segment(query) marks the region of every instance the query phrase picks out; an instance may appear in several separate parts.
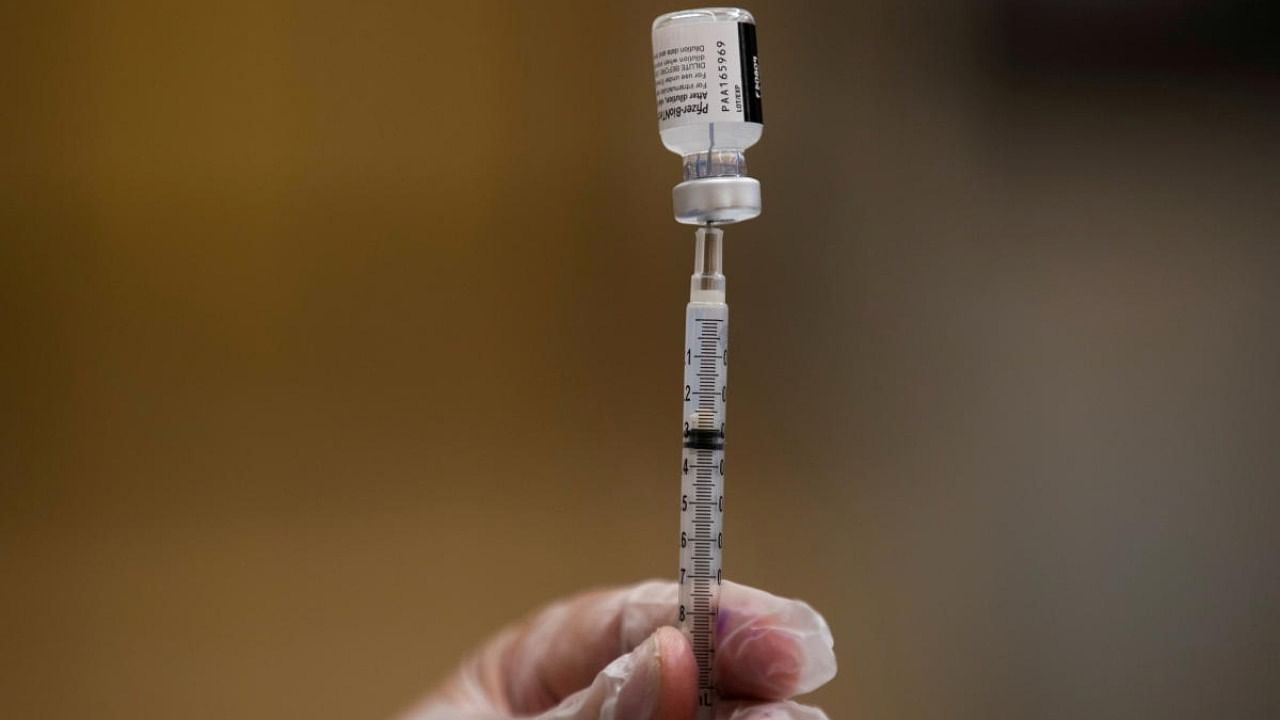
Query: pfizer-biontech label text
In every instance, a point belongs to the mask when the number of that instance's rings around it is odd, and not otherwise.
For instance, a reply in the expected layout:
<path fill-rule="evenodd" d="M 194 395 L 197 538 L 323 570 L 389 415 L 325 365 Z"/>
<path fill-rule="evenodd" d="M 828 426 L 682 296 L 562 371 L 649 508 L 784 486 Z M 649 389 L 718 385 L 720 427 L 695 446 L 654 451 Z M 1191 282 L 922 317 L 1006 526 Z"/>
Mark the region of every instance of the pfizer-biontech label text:
<path fill-rule="evenodd" d="M 667 26 L 654 33 L 654 66 L 659 129 L 664 130 L 685 125 L 718 122 L 763 122 L 755 25 L 750 23 L 710 22 Z"/>

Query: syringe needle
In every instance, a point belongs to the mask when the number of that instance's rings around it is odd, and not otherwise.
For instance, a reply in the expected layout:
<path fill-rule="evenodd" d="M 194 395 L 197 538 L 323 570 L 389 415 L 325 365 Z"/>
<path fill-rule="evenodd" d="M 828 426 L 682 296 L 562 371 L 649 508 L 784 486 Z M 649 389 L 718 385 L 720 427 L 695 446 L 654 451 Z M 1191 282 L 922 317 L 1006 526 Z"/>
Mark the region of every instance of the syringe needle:
<path fill-rule="evenodd" d="M 691 280 L 691 302 L 725 303 L 725 278 L 723 274 L 723 230 L 718 227 L 707 225 L 698 228 L 695 232 L 695 247 L 694 270 Z"/>

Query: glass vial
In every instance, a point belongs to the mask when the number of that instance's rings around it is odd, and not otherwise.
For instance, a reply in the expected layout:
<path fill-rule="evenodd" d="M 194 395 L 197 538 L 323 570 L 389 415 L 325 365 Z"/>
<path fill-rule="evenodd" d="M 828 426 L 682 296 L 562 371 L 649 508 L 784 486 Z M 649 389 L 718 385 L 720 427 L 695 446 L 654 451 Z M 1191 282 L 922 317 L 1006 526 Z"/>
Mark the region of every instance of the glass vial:
<path fill-rule="evenodd" d="M 652 29 L 654 68 L 659 130 L 663 145 L 683 158 L 684 180 L 709 177 L 746 176 L 745 150 L 760 140 L 763 129 L 760 76 L 754 17 L 748 11 L 735 8 L 705 8 L 671 12 L 655 19 Z"/>

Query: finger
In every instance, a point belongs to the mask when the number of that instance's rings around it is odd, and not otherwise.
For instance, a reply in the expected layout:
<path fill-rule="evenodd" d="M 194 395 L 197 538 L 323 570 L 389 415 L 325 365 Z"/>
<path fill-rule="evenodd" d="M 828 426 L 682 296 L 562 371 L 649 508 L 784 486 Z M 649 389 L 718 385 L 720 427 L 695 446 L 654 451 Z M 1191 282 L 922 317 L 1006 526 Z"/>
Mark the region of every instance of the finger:
<path fill-rule="evenodd" d="M 829 720 L 827 715 L 819 708 L 790 701 L 768 702 L 760 703 L 740 701 L 736 702 L 721 702 L 716 707 L 715 720 Z"/>
<path fill-rule="evenodd" d="M 494 704 L 518 715 L 543 712 L 586 685 L 617 656 L 633 649 L 658 629 L 675 621 L 678 586 L 673 582 L 650 581 L 633 586 L 584 594 L 557 602 L 489 644 L 473 661 L 472 672 L 481 679 Z M 717 674 L 722 693 L 730 697 L 781 699 L 816 688 L 834 676 L 836 667 L 831 635 L 825 621 L 809 605 L 730 582 L 724 582 L 717 625 Z"/>
<path fill-rule="evenodd" d="M 717 622 L 717 685 L 724 696 L 779 700 L 814 690 L 835 677 L 837 665 L 833 649 L 834 641 L 826 621 L 806 602 L 779 597 L 753 588 L 725 582 Z"/>
<path fill-rule="evenodd" d="M 400 716 L 398 720 L 506 720 L 503 716 L 491 709 L 487 710 L 457 706 L 441 702 L 426 702 L 417 707 L 410 709 Z"/>
<path fill-rule="evenodd" d="M 570 695 L 553 708 L 538 716 L 538 720 L 687 720 L 693 719 L 696 670 L 692 650 L 684 636 L 674 628 L 666 627 L 658 630 L 632 651 L 616 659 L 599 672 L 588 687 Z"/>
<path fill-rule="evenodd" d="M 833 638 L 825 619 L 805 602 L 780 597 L 748 586 L 726 581 L 722 587 L 716 630 L 716 663 L 717 684 L 725 697 L 779 700 L 814 690 L 833 678 L 837 670 Z M 673 582 L 650 581 L 620 590 L 605 602 L 620 616 L 617 626 L 622 648 L 632 647 L 659 627 L 673 623 L 678 605 L 678 585 Z"/>
<path fill-rule="evenodd" d="M 491 649 L 506 646 L 515 634 L 514 628 L 507 628 L 479 652 L 468 657 L 451 677 L 416 705 L 404 712 L 397 720 L 502 720 L 510 716 L 509 708 L 497 688 L 501 688 L 501 679 L 495 675 L 498 665 L 489 661 Z"/>
<path fill-rule="evenodd" d="M 652 610 L 656 598 L 664 594 L 663 584 L 651 582 L 629 587 L 591 592 L 559 601 L 538 612 L 503 640 L 494 643 L 482 653 L 489 675 L 501 679 L 499 702 L 518 715 L 542 712 L 593 682 L 597 675 L 620 655 L 635 649 L 660 627 L 669 623 L 674 613 L 674 594 L 665 605 L 668 616 L 664 622 L 655 621 L 661 613 Z M 633 621 L 637 614 L 655 618 L 654 622 L 644 621 L 641 628 Z"/>

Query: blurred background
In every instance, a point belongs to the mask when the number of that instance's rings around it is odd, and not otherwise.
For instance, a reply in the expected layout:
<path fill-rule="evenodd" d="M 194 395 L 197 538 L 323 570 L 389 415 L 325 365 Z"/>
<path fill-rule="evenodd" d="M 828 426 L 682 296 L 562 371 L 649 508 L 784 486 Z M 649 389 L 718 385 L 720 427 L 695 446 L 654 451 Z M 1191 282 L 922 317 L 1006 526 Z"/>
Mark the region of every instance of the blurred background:
<path fill-rule="evenodd" d="M 439 681 L 463 653 L 506 622 L 559 595 L 676 572 L 679 356 L 693 242 L 669 208 L 680 162 L 658 143 L 648 25 L 669 3 L 53 3 L 5 9 L 0 130 L 0 714 L 13 718 L 387 718 Z M 726 261 L 734 323 L 726 565 L 731 578 L 811 601 L 831 620 L 842 670 L 812 698 L 836 718 L 1277 718 L 1280 708 L 1280 34 L 1265 2 L 977 2 L 941 4 L 757 2 L 767 132 L 748 158 L 765 191 L 765 215 L 728 231 Z"/>

